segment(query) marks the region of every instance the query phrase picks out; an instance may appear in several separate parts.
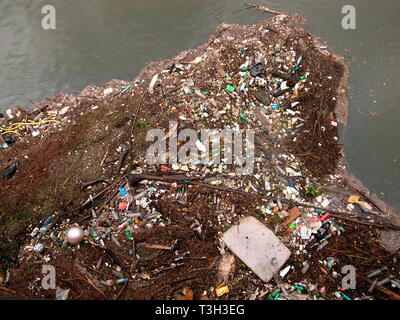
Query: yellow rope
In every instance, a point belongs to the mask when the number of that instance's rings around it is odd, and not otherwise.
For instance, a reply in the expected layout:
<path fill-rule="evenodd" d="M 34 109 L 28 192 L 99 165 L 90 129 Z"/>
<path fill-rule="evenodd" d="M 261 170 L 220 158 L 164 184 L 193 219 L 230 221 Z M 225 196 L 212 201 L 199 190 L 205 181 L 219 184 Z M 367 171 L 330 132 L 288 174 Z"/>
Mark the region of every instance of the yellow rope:
<path fill-rule="evenodd" d="M 1 133 L 1 135 L 11 133 L 13 133 L 17 135 L 21 135 L 21 134 L 15 131 L 9 130 L 11 131 L 6 131 Z"/>
<path fill-rule="evenodd" d="M 28 122 L 24 122 L 14 123 L 8 127 L 7 128 L 3 127 L 0 128 L 1 132 L 2 135 L 10 133 L 14 133 L 19 135 L 19 133 L 15 131 L 21 127 L 28 125 L 34 125 L 32 126 L 40 125 L 38 126 L 48 123 L 56 122 L 57 123 L 61 121 L 57 120 L 45 120 L 36 122 L 31 120 L 28 120 Z"/>

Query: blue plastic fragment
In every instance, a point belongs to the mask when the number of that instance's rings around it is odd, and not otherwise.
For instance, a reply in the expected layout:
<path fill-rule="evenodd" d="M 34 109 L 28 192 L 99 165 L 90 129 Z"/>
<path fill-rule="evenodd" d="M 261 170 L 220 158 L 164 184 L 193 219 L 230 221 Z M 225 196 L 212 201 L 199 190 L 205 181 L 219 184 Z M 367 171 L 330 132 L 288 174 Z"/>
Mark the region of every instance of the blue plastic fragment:
<path fill-rule="evenodd" d="M 49 224 L 50 224 L 51 220 L 52 222 L 53 216 L 50 216 L 44 221 L 43 226 L 44 227 Z"/>
<path fill-rule="evenodd" d="M 127 87 L 120 92 L 120 94 L 123 94 L 133 86 L 129 85 Z"/>
<path fill-rule="evenodd" d="M 126 196 L 127 194 L 127 192 L 125 188 L 119 188 L 120 194 L 122 197 Z"/>

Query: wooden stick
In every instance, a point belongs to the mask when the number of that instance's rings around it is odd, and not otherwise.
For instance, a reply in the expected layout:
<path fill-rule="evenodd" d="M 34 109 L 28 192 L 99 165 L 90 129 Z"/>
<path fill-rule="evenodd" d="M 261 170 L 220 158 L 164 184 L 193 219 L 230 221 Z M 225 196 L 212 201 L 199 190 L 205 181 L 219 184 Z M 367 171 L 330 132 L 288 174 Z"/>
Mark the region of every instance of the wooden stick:
<path fill-rule="evenodd" d="M 390 299 L 395 300 L 400 300 L 400 295 L 399 295 L 388 289 L 382 286 L 376 286 L 375 288 L 379 291 L 381 292 L 390 298 Z M 371 284 L 372 284 L 373 281 L 363 276 L 361 276 L 362 278 Z"/>
<path fill-rule="evenodd" d="M 106 247 L 104 247 L 94 242 L 88 238 L 85 238 L 89 243 L 95 247 L 103 250 L 113 259 L 115 263 L 121 267 L 124 271 L 128 273 L 129 271 L 121 262 L 117 257 L 111 250 Z"/>
<path fill-rule="evenodd" d="M 81 262 L 79 262 L 80 264 L 88 269 L 101 275 L 107 278 L 110 278 L 110 275 L 108 275 L 97 270 Z"/>
<path fill-rule="evenodd" d="M 118 184 L 125 178 L 126 174 L 124 175 L 106 187 L 101 191 L 90 199 L 89 199 L 84 203 L 81 206 L 81 210 L 82 210 L 89 204 L 105 193 L 105 192 L 114 187 Z"/>
<path fill-rule="evenodd" d="M 8 292 L 14 294 L 16 294 L 16 291 L 3 287 L 0 286 L 0 290 Z"/>
<path fill-rule="evenodd" d="M 95 285 L 89 278 L 86 274 L 84 275 L 87 280 L 88 283 L 97 291 L 106 299 L 107 299 L 106 295 L 98 288 Z"/>
<path fill-rule="evenodd" d="M 168 250 L 172 250 L 173 249 L 169 246 L 161 245 L 159 245 L 144 244 L 141 246 L 145 246 L 143 247 L 153 249 Z"/>
<path fill-rule="evenodd" d="M 120 297 L 122 293 L 126 287 L 129 281 L 129 278 L 125 283 L 123 287 L 120 291 L 116 298 L 117 301 Z"/>
<path fill-rule="evenodd" d="M 249 9 L 255 9 L 263 11 L 267 13 L 275 14 L 278 15 L 282 14 L 284 15 L 288 15 L 288 13 L 281 12 L 270 9 L 263 6 L 250 4 L 246 4 L 248 10 Z"/>
<path fill-rule="evenodd" d="M 98 183 L 104 182 L 108 183 L 107 181 L 102 178 L 98 178 L 93 180 L 82 184 L 82 189 L 83 189 Z"/>
<path fill-rule="evenodd" d="M 125 145 L 123 150 L 119 158 L 118 164 L 117 167 L 117 174 L 119 174 L 123 166 L 125 161 L 131 150 L 131 146 L 132 145 L 128 144 L 126 145 Z"/>
<path fill-rule="evenodd" d="M 388 289 L 382 286 L 376 286 L 376 289 L 380 291 L 390 298 L 390 299 L 395 300 L 400 300 L 400 295 L 399 295 Z"/>

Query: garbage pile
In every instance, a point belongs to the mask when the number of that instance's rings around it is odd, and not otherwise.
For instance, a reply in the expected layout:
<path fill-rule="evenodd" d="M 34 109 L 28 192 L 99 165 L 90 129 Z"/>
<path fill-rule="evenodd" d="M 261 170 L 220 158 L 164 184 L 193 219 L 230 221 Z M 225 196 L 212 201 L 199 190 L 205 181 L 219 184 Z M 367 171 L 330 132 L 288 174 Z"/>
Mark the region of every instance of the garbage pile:
<path fill-rule="evenodd" d="M 223 25 L 212 35 L 208 43 L 169 60 L 150 64 L 133 82 L 93 89 L 92 94 L 97 97 L 80 110 L 79 99 L 75 96 L 73 108 L 61 102 L 57 114 L 72 115 L 65 122 L 79 122 L 86 110 L 93 112 L 108 108 L 111 101 L 122 109 L 125 97 L 141 96 L 148 114 L 131 113 L 125 130 L 132 134 L 126 138 L 135 141 L 145 138 L 147 130 L 158 127 L 165 130 L 162 139 L 171 144 L 185 128 L 217 130 L 204 137 L 199 135 L 195 141 L 196 157 L 188 157 L 185 162 L 155 164 L 150 162 L 145 149 L 131 148 L 128 140 L 112 146 L 114 161 L 94 161 L 89 165 L 99 167 L 103 175 L 83 184 L 76 192 L 87 200 L 80 204 L 79 213 L 71 216 L 60 210 L 29 229 L 29 238 L 20 252 L 18 262 L 7 282 L 9 289 L 24 295 L 54 298 L 54 292 L 43 289 L 41 282 L 41 265 L 55 265 L 57 272 L 58 292 L 63 299 L 180 299 L 299 299 L 377 299 L 398 297 L 400 271 L 395 254 L 389 254 L 378 244 L 376 227 L 383 228 L 378 208 L 365 197 L 346 186 L 341 175 L 335 170 L 342 156 L 338 136 L 338 119 L 335 113 L 336 102 L 342 98 L 340 93 L 345 67 L 311 34 L 298 26 L 298 18 L 281 15 L 252 26 Z M 216 150 L 225 156 L 214 157 L 209 147 L 226 127 L 234 132 L 254 131 L 254 167 L 248 174 L 238 174 L 237 163 L 227 161 L 226 156 L 231 150 L 223 144 Z M 357 273 L 350 282 L 342 281 L 344 268 L 355 268 Z M 18 176 L 18 166 L 13 164 L 6 177 Z M 107 122 L 103 128 L 92 126 L 97 133 L 109 128 Z M 245 136 L 245 146 L 251 136 Z M 17 127 L 10 125 L 7 132 Z"/>

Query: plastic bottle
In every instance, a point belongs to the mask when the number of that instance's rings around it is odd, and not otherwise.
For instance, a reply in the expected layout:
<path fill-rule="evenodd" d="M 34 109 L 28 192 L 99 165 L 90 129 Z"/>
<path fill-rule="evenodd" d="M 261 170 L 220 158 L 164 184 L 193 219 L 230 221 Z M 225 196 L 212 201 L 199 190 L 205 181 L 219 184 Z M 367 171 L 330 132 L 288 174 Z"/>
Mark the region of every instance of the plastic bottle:
<path fill-rule="evenodd" d="M 6 180 L 10 179 L 15 173 L 16 172 L 18 167 L 20 166 L 20 162 L 18 161 L 16 161 L 6 169 L 3 175 L 3 178 Z"/>

